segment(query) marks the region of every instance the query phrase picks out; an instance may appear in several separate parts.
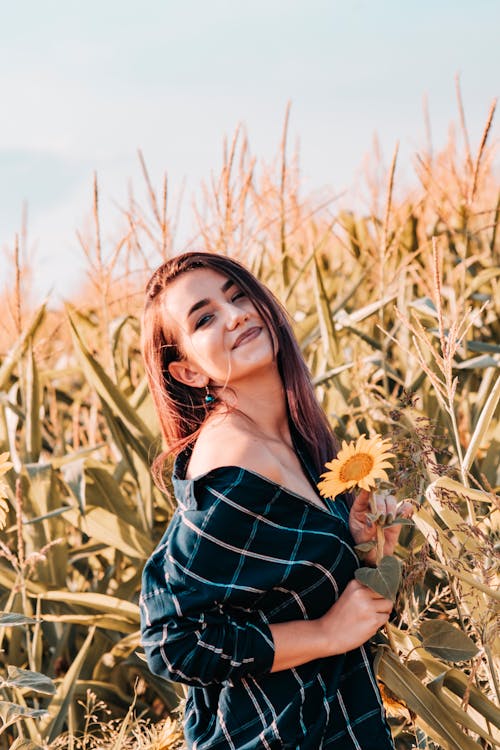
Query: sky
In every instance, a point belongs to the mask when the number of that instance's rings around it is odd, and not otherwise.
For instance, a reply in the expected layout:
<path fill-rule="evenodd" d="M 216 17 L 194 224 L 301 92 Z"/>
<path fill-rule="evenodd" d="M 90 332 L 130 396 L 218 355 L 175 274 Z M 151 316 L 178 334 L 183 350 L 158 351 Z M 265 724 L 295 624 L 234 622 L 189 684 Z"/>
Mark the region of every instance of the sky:
<path fill-rule="evenodd" d="M 152 177 L 157 186 L 166 170 L 174 202 L 184 190 L 179 251 L 195 229 L 190 209 L 191 197 L 220 165 L 224 135 L 230 137 L 239 123 L 245 126 L 253 155 L 269 162 L 278 150 L 287 102 L 291 103 L 289 143 L 299 145 L 304 191 L 331 188 L 337 192 L 352 189 L 376 133 L 388 163 L 397 141 L 400 145 L 397 179 L 411 179 L 413 156 L 426 145 L 422 101 L 427 96 L 434 149 L 444 145 L 450 123 L 457 118 L 455 77 L 458 73 L 473 148 L 477 147 L 490 104 L 500 91 L 499 0 L 274 0 L 117 0 L 0 0 L 0 287 L 8 277 L 6 252 L 12 249 L 25 204 L 28 218 L 28 249 L 35 271 L 35 297 L 50 295 L 53 300 L 69 298 L 81 282 L 85 262 L 75 234 L 88 218 L 91 205 L 93 173 L 98 172 L 102 212 L 111 234 L 130 184 L 142 185 L 137 150 L 142 150 Z M 492 139 L 499 139 L 499 123 L 494 124 Z"/>

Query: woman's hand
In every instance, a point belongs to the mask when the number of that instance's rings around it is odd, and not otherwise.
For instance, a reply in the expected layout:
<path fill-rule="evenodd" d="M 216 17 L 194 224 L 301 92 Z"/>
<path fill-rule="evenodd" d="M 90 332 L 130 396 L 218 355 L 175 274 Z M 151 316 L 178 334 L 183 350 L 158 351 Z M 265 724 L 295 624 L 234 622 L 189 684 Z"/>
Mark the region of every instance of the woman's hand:
<path fill-rule="evenodd" d="M 371 512 L 371 507 L 370 503 L 371 493 L 362 489 L 355 499 L 350 511 L 349 522 L 350 531 L 356 544 L 365 543 L 371 541 L 376 541 L 376 525 L 367 518 L 367 514 Z M 391 495 L 374 494 L 377 506 L 377 512 L 406 518 L 410 518 L 413 512 L 413 506 L 406 501 L 398 505 L 395 497 Z M 399 537 L 401 526 L 396 524 L 384 529 L 384 555 L 392 555 Z M 363 561 L 369 564 L 376 564 L 376 552 L 375 548 L 363 555 Z"/>
<path fill-rule="evenodd" d="M 318 621 L 319 626 L 332 654 L 344 653 L 361 645 L 376 633 L 388 620 L 393 607 L 393 601 L 384 598 L 356 580 L 351 580 L 335 604 Z"/>
<path fill-rule="evenodd" d="M 371 637 L 388 621 L 393 605 L 392 601 L 384 598 L 356 580 L 351 580 L 338 599 L 323 616 L 315 620 L 300 620 L 274 624 L 270 624 L 275 650 L 272 673 L 292 668 L 316 659 L 345 653 L 365 643 Z"/>

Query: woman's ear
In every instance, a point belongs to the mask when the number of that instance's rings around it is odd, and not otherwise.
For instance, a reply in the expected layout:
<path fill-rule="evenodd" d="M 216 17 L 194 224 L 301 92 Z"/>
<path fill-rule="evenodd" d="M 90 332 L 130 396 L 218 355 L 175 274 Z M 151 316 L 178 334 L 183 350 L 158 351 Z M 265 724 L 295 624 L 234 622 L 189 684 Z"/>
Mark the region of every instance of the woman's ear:
<path fill-rule="evenodd" d="M 171 376 L 176 380 L 188 386 L 200 388 L 204 387 L 208 384 L 208 380 L 207 376 L 192 368 L 188 362 L 184 361 L 174 361 L 169 363 L 168 370 Z"/>

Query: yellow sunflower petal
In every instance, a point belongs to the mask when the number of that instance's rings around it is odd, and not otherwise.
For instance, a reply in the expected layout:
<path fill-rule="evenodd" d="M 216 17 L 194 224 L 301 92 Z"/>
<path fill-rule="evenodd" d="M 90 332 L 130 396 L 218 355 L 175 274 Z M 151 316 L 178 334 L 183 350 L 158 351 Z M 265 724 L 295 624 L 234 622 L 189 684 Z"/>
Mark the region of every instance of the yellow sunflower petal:
<path fill-rule="evenodd" d="M 9 453 L 7 452 L 3 452 L 5 453 L 0 454 L 0 476 L 4 475 L 6 473 L 11 469 L 13 465 L 12 463 L 8 461 Z"/>
<path fill-rule="evenodd" d="M 333 498 L 339 494 L 357 485 L 362 488 L 369 490 L 374 487 L 376 479 L 389 480 L 385 469 L 392 468 L 392 464 L 388 459 L 396 457 L 390 451 L 392 444 L 389 439 L 383 439 L 377 435 L 371 438 L 361 435 L 357 440 L 350 443 L 342 442 L 342 446 L 336 458 L 324 465 L 329 470 L 320 476 L 322 480 L 318 485 L 321 494 Z"/>

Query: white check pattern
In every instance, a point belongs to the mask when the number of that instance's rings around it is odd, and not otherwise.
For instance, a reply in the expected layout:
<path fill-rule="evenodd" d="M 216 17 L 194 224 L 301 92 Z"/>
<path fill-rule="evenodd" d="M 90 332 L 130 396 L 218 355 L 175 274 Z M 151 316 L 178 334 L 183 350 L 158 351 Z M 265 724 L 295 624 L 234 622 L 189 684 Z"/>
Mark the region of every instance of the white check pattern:
<path fill-rule="evenodd" d="M 190 685 L 185 714 L 185 733 L 188 747 L 197 750 L 247 750 L 289 748 L 304 750 L 394 750 L 366 646 L 339 656 L 316 660 L 295 668 L 271 674 L 274 652 L 270 623 L 320 617 L 332 604 L 352 578 L 358 563 L 347 524 L 348 508 L 341 498 L 323 509 L 257 474 L 237 467 L 222 467 L 194 480 L 183 479 L 188 453 L 178 457 L 173 478 L 178 507 L 161 542 L 145 566 L 141 599 L 142 640 L 151 670 L 159 676 Z"/>

